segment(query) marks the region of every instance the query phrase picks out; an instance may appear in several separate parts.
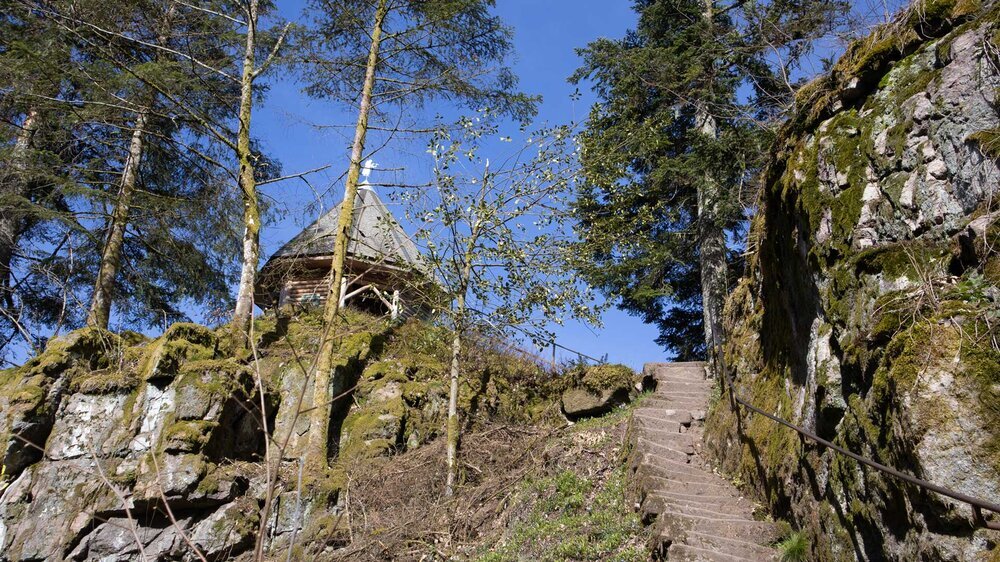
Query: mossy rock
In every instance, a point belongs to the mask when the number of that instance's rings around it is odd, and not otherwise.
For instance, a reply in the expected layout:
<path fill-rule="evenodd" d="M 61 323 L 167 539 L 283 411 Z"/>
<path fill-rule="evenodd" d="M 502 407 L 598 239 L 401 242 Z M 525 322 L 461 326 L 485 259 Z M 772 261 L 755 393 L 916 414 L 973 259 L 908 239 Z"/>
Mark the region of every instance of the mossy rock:
<path fill-rule="evenodd" d="M 586 367 L 568 376 L 576 380 L 576 384 L 562 393 L 561 405 L 564 415 L 574 421 L 582 418 L 603 415 L 610 412 L 616 407 L 629 402 L 635 395 L 638 378 L 632 369 L 624 365 L 612 364 L 606 364 Z"/>
<path fill-rule="evenodd" d="M 603 364 L 587 367 L 581 380 L 583 388 L 596 392 L 633 387 L 637 381 L 636 373 L 629 367 L 621 364 Z"/>
<path fill-rule="evenodd" d="M 142 375 L 145 380 L 161 378 L 172 378 L 179 370 L 182 364 L 188 361 L 195 361 L 215 358 L 218 343 L 218 339 L 215 333 L 204 326 L 188 323 L 175 323 L 169 327 L 165 333 L 148 346 L 144 363 L 141 369 Z"/>
<path fill-rule="evenodd" d="M 68 354 L 79 359 L 89 359 L 93 361 L 101 362 L 122 348 L 122 341 L 120 337 L 112 332 L 97 328 L 83 328 L 61 337 L 52 339 L 47 346 L 45 351 L 38 359 L 41 363 L 45 362 L 46 355 Z"/>
<path fill-rule="evenodd" d="M 184 341 L 207 348 L 214 348 L 218 341 L 218 337 L 214 331 L 202 325 L 191 323 L 174 323 L 165 331 L 161 338 L 170 341 Z"/>
<path fill-rule="evenodd" d="M 232 359 L 211 359 L 195 361 L 184 364 L 177 376 L 175 387 L 177 394 L 177 418 L 181 420 L 195 420 L 218 417 L 224 403 L 232 399 L 246 401 L 254 395 L 253 381 L 248 367 Z"/>
<path fill-rule="evenodd" d="M 564 392 L 562 396 L 562 410 L 566 417 L 573 421 L 589 417 L 600 416 L 611 412 L 616 407 L 628 403 L 631 399 L 631 393 L 626 389 L 607 390 L 599 392 L 595 392 L 580 388 L 573 388 Z"/>
<path fill-rule="evenodd" d="M 371 457 L 386 454 L 401 449 L 405 446 L 403 433 L 407 425 L 408 409 L 400 393 L 396 392 L 391 396 L 387 396 L 382 400 L 367 403 L 349 413 L 342 426 L 340 452 L 341 458 Z"/>
<path fill-rule="evenodd" d="M 88 394 L 106 394 L 114 392 L 129 392 L 138 387 L 140 380 L 138 373 L 133 369 L 113 367 L 94 371 L 88 371 L 81 375 L 73 378 L 71 385 L 72 391 Z"/>
<path fill-rule="evenodd" d="M 203 420 L 185 420 L 172 423 L 164 429 L 161 439 L 163 452 L 199 452 L 210 440 L 212 431 L 218 426 L 218 422 Z"/>

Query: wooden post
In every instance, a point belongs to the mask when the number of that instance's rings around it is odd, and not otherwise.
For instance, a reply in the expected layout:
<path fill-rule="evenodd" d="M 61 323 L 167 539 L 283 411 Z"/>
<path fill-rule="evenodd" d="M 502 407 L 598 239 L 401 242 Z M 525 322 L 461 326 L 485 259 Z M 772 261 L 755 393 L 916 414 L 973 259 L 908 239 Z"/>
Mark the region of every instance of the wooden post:
<path fill-rule="evenodd" d="M 551 358 L 552 370 L 555 371 L 556 369 L 556 344 L 554 340 L 552 343 L 552 360 Z"/>
<path fill-rule="evenodd" d="M 346 303 L 347 290 L 348 282 L 346 276 L 341 278 L 341 283 L 339 295 L 339 308 L 343 308 Z"/>
<path fill-rule="evenodd" d="M 391 319 L 395 320 L 399 317 L 400 297 L 399 299 L 400 293 L 398 289 L 393 291 L 391 303 Z"/>

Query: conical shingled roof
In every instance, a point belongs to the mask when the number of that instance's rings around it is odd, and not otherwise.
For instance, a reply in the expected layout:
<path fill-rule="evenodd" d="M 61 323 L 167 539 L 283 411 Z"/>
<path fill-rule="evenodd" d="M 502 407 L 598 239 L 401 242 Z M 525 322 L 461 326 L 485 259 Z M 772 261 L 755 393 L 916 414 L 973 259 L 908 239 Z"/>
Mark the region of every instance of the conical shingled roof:
<path fill-rule="evenodd" d="M 352 226 L 349 233 L 348 256 L 359 259 L 407 268 L 422 269 L 419 253 L 415 245 L 373 190 L 363 185 L 357 192 Z M 335 236 L 341 206 L 338 204 L 275 252 L 270 259 L 333 255 Z"/>

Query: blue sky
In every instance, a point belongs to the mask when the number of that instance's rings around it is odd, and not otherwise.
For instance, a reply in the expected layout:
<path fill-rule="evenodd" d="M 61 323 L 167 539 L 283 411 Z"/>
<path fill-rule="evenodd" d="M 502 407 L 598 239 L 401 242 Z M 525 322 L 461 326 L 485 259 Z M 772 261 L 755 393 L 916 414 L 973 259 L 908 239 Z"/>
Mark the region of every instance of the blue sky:
<path fill-rule="evenodd" d="M 254 118 L 255 135 L 263 141 L 265 150 L 281 161 L 285 175 L 330 164 L 330 170 L 310 176 L 311 187 L 300 181 L 292 180 L 262 188 L 266 197 L 272 199 L 280 213 L 279 219 L 262 231 L 263 254 L 267 257 L 317 216 L 313 188 L 321 194 L 321 202 L 325 209 L 339 201 L 343 188 L 339 178 L 346 168 L 350 132 L 356 115 L 349 111 L 305 97 L 294 82 L 282 81 L 273 85 L 263 106 L 257 109 Z M 537 121 L 553 124 L 584 120 L 593 100 L 586 88 L 581 88 L 581 97 L 575 101 L 570 99 L 576 88 L 565 80 L 578 68 L 580 61 L 574 50 L 599 37 L 620 38 L 637 21 L 630 2 L 625 0 L 498 0 L 497 12 L 514 29 L 516 56 L 512 66 L 520 78 L 523 91 L 544 96 Z M 640 368 L 644 362 L 664 360 L 666 352 L 653 342 L 658 331 L 615 309 L 604 314 L 604 328 L 592 329 L 578 323 L 555 328 L 559 344 L 593 356 L 608 355 L 609 360 Z M 420 143 L 399 143 L 378 154 L 376 160 L 381 168 L 404 168 L 393 175 L 397 180 L 410 183 L 425 181 L 432 163 Z M 298 19 L 299 2 L 279 2 L 284 17 Z"/>

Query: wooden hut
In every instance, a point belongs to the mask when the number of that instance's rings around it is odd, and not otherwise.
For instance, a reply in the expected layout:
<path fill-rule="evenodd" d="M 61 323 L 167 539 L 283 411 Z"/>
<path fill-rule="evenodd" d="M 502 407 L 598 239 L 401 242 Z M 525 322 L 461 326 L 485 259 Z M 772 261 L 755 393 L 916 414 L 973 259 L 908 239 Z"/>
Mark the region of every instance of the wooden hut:
<path fill-rule="evenodd" d="M 345 264 L 345 278 L 340 290 L 341 305 L 350 304 L 377 314 L 389 314 L 394 317 L 417 311 L 422 291 L 433 276 L 428 275 L 415 245 L 371 187 L 366 184 L 360 187 L 357 193 Z M 328 295 L 336 230 L 341 206 L 337 205 L 275 252 L 260 271 L 255 293 L 256 303 L 262 307 L 280 307 L 291 304 L 318 305 L 324 303 Z"/>

